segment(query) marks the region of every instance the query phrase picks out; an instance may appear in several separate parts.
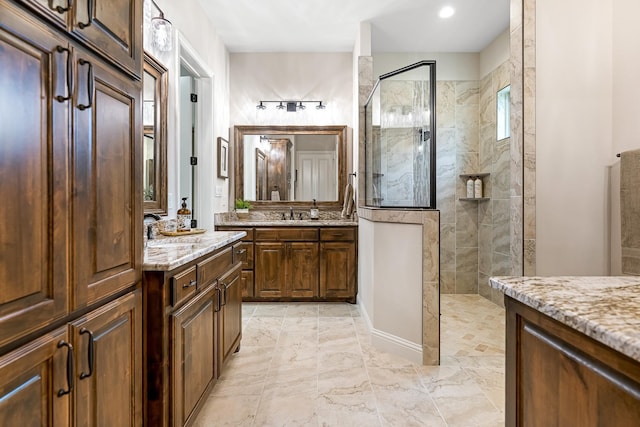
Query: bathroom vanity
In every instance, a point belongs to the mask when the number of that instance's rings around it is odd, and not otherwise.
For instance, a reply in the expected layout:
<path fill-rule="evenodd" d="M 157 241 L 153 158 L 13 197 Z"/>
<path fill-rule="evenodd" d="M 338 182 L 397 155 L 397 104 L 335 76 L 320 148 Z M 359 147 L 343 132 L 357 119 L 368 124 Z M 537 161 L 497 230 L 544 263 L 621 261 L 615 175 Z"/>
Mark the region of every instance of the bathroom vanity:
<path fill-rule="evenodd" d="M 237 242 L 244 237 L 244 232 L 210 232 L 198 235 L 150 240 L 145 251 L 143 271 L 144 315 L 144 346 L 147 364 L 145 395 L 147 425 L 160 426 L 183 426 L 192 423 L 224 367 L 230 355 L 239 349 L 242 329 L 241 318 L 241 296 L 240 273 L 244 260 L 244 254 L 235 250 Z"/>
<path fill-rule="evenodd" d="M 228 219 L 224 221 L 217 221 L 216 229 L 222 231 L 243 231 L 247 234 L 236 247 L 237 251 L 246 255 L 242 273 L 243 301 L 347 301 L 355 304 L 357 291 L 357 222 L 349 220 L 296 220 L 244 221 Z"/>
<path fill-rule="evenodd" d="M 640 417 L 640 277 L 523 277 L 491 278 L 491 286 L 505 293 L 506 316 L 506 426 L 597 426 L 636 426 Z"/>

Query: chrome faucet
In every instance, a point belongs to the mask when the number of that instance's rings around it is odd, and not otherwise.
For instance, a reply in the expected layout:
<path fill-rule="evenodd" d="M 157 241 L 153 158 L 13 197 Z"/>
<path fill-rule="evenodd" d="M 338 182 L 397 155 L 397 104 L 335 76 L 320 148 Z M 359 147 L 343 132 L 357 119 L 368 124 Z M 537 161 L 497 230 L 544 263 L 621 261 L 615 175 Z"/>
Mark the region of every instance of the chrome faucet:
<path fill-rule="evenodd" d="M 292 207 L 289 207 L 290 213 L 290 220 L 294 220 L 295 219 L 294 216 L 294 211 Z"/>

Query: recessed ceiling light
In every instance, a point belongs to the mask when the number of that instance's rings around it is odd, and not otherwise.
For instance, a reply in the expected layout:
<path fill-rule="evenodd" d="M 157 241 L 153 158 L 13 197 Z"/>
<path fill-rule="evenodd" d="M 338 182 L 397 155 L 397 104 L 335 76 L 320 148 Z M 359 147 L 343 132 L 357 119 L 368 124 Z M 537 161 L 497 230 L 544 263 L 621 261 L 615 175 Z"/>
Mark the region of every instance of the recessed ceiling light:
<path fill-rule="evenodd" d="M 452 6 L 444 6 L 439 12 L 439 17 L 442 18 L 448 18 L 454 15 L 455 11 Z"/>

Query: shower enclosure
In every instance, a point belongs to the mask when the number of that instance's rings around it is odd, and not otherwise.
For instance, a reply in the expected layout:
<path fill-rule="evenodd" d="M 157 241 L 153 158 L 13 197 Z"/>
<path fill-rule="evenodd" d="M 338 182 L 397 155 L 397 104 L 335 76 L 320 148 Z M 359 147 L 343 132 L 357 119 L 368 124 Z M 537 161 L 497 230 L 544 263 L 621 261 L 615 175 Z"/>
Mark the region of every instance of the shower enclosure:
<path fill-rule="evenodd" d="M 436 66 L 435 62 L 425 60 L 380 76 L 373 89 L 365 105 L 365 206 L 385 208 L 410 208 L 435 209 L 435 102 Z"/>

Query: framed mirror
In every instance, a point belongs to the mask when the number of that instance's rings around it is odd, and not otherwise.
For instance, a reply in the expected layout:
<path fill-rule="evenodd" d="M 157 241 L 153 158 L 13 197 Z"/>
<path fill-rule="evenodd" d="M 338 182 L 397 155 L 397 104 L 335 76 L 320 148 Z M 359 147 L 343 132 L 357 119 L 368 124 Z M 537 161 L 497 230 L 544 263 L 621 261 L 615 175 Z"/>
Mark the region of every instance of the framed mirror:
<path fill-rule="evenodd" d="M 167 215 L 167 86 L 168 82 L 167 69 L 151 56 L 145 53 L 144 57 L 143 90 L 143 123 L 144 127 L 143 142 L 143 204 L 145 213 L 153 213 L 163 215 Z"/>
<path fill-rule="evenodd" d="M 234 131 L 235 163 L 235 198 L 250 200 L 255 209 L 276 209 L 292 206 L 310 206 L 315 198 L 319 206 L 338 208 L 342 206 L 347 177 L 346 158 L 347 126 L 235 126 Z"/>

